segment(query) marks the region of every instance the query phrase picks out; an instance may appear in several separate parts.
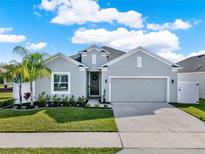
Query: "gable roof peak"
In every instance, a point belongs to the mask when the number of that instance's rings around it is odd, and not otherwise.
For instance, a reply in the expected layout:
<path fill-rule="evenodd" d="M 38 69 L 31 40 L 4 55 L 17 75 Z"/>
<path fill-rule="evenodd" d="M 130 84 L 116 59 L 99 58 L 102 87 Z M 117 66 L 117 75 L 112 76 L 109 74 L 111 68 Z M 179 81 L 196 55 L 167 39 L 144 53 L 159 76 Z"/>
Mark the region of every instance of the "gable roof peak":
<path fill-rule="evenodd" d="M 107 50 L 97 46 L 97 45 L 94 44 L 92 45 L 91 46 L 80 51 L 79 53 L 83 53 L 91 51 L 91 49 L 97 49 L 99 51 L 107 52 L 109 55 L 109 51 L 107 51 Z"/>
<path fill-rule="evenodd" d="M 82 67 L 89 68 L 87 66 L 71 58 L 67 56 L 63 53 L 61 52 L 59 52 L 50 57 L 46 60 L 45 60 L 44 64 L 46 64 L 54 60 L 59 57 L 63 58 L 68 61 L 69 61 L 74 64 Z"/>
<path fill-rule="evenodd" d="M 135 48 L 125 54 L 122 55 L 115 59 L 114 59 L 107 63 L 101 66 L 101 67 L 106 65 L 108 66 L 114 64 L 114 63 L 123 59 L 137 52 L 141 51 L 150 56 L 151 56 L 156 59 L 170 66 L 174 67 L 178 67 L 180 66 L 176 64 L 171 62 L 168 60 L 162 57 L 157 55 L 157 54 L 154 53 L 149 51 L 143 47 L 141 46 L 139 46 Z"/>

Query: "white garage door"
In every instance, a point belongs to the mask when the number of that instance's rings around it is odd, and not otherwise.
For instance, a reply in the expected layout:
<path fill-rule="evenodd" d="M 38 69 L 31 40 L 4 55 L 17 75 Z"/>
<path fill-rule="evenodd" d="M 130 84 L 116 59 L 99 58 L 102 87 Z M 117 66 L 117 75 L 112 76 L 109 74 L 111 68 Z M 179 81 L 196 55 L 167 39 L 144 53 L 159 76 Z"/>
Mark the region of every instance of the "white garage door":
<path fill-rule="evenodd" d="M 155 103 L 167 102 L 167 79 L 165 78 L 112 78 L 111 81 L 111 101 L 114 102 L 127 102 L 146 103 L 156 102 Z"/>

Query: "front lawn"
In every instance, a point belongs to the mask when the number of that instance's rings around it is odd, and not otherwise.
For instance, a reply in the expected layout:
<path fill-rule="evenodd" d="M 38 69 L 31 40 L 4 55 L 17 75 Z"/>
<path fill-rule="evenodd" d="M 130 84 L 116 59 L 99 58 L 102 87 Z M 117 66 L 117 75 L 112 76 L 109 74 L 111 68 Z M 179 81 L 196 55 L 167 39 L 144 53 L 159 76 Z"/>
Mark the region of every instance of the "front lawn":
<path fill-rule="evenodd" d="M 117 131 L 117 129 L 115 121 L 112 110 L 108 109 L 100 109 L 82 108 L 61 107 L 57 108 L 54 108 L 27 110 L 0 109 L 0 132 L 64 132 L 68 131 L 73 132 L 113 132 Z"/>
<path fill-rule="evenodd" d="M 3 100 L 12 98 L 12 92 L 0 92 L 0 100 Z"/>
<path fill-rule="evenodd" d="M 185 104 L 175 103 L 171 103 L 171 104 L 180 109 L 200 119 L 201 120 L 205 121 L 205 99 L 200 99 L 199 104 Z"/>
<path fill-rule="evenodd" d="M 121 149 L 117 148 L 8 148 L 6 149 L 0 149 L 0 153 L 3 154 L 52 154 L 50 153 L 55 154 L 113 154 L 119 151 Z"/>

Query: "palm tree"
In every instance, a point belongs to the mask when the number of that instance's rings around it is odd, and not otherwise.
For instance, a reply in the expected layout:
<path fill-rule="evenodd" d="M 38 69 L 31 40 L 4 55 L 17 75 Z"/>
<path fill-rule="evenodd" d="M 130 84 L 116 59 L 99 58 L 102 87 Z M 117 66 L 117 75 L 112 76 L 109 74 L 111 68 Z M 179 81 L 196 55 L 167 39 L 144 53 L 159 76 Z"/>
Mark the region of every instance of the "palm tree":
<path fill-rule="evenodd" d="M 26 80 L 28 81 L 30 86 L 31 100 L 31 105 L 33 105 L 33 84 L 32 86 L 33 81 L 34 81 L 39 78 L 50 75 L 50 70 L 44 66 L 44 61 L 47 54 L 43 54 L 38 52 L 34 53 L 29 52 L 26 48 L 19 46 L 18 46 L 14 48 L 14 52 L 19 54 L 19 55 L 23 56 L 22 66 L 23 68 L 23 72 L 22 72 L 25 79 Z"/>
<path fill-rule="evenodd" d="M 22 103 L 22 85 L 25 80 L 24 77 L 24 69 L 23 71 L 24 67 L 23 68 L 22 64 L 16 62 L 13 66 L 13 67 L 10 68 L 7 73 L 11 78 L 12 76 L 13 82 L 18 83 L 19 87 L 19 99 L 21 105 Z"/>
<path fill-rule="evenodd" d="M 21 64 L 14 60 L 12 61 L 8 64 L 6 64 L 2 67 L 6 70 L 1 74 L 4 78 L 6 78 L 15 82 L 16 83 L 18 83 L 19 87 L 19 96 L 20 104 L 22 104 L 22 91 L 21 93 L 22 89 L 21 91 L 22 87 L 22 83 L 24 82 L 23 72 L 23 68 L 24 69 Z"/>

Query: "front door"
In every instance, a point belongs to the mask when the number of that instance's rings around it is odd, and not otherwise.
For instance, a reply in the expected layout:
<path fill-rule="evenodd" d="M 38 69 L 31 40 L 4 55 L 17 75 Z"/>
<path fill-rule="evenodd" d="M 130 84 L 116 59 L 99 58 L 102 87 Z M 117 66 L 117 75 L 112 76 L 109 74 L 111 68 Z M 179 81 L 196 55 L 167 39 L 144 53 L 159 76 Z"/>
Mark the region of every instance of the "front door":
<path fill-rule="evenodd" d="M 89 93 L 90 97 L 99 97 L 100 94 L 99 87 L 100 82 L 99 77 L 99 72 L 90 72 L 90 88 Z"/>

